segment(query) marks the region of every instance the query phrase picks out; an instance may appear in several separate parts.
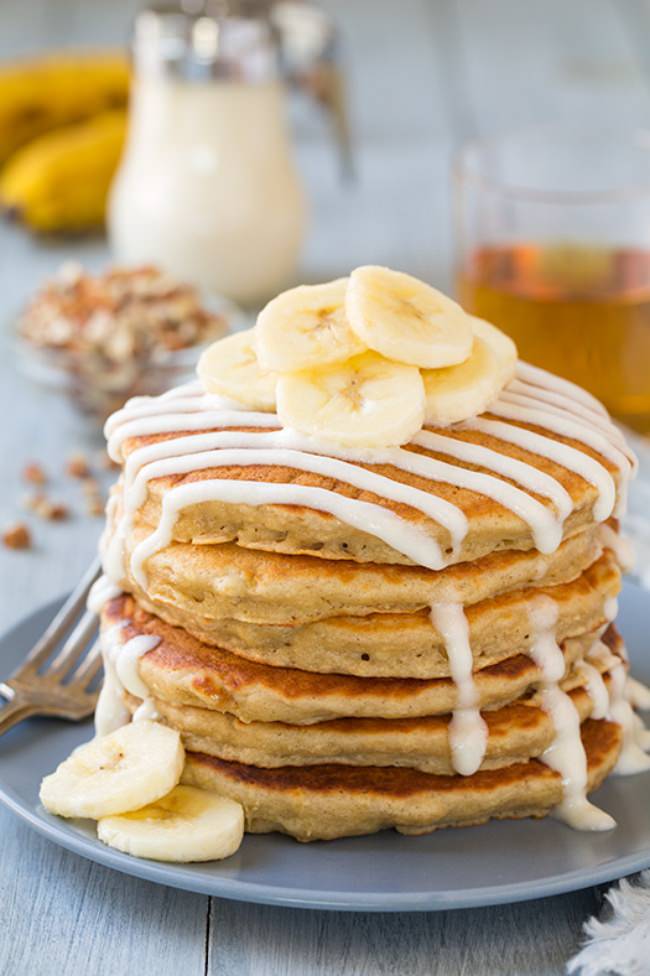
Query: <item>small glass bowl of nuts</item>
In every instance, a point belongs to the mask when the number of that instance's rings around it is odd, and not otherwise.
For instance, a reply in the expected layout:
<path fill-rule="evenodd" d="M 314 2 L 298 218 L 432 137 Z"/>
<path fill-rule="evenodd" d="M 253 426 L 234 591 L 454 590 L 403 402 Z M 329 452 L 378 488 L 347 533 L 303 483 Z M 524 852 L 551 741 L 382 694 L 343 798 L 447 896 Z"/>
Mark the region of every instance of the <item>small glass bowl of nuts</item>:
<path fill-rule="evenodd" d="M 156 267 L 113 268 L 100 275 L 91 275 L 80 266 L 67 264 L 43 286 L 27 304 L 18 320 L 18 352 L 22 368 L 28 376 L 49 388 L 65 392 L 82 411 L 102 421 L 132 396 L 158 394 L 192 375 L 201 348 L 227 333 L 240 312 L 224 301 L 203 301 L 197 289 L 190 285 L 178 282 Z"/>

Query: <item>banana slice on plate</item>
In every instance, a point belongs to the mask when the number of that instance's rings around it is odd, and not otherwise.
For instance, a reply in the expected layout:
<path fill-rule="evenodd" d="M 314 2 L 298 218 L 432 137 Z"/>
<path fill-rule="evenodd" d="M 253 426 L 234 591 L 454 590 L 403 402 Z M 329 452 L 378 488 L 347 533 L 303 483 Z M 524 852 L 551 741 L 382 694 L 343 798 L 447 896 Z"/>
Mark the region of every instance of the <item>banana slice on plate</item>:
<path fill-rule="evenodd" d="M 362 266 L 351 273 L 347 289 L 345 306 L 350 327 L 368 347 L 395 361 L 426 368 L 438 368 L 454 365 L 464 361 L 471 353 L 473 336 L 469 317 L 457 303 L 430 286 L 407 274 L 376 266 Z"/>
<path fill-rule="evenodd" d="M 235 801 L 190 786 L 177 786 L 167 795 L 157 801 L 131 813 L 103 818 L 98 822 L 98 837 L 105 843 L 125 853 L 155 860 L 179 862 L 192 862 L 223 859 L 234 853 L 240 846 L 244 831 L 244 815 L 242 806 Z"/>
<path fill-rule="evenodd" d="M 279 295 L 267 304 L 258 316 L 256 328 L 256 344 L 259 361 L 265 368 L 279 372 L 292 372 L 344 361 L 364 351 L 365 345 L 350 329 L 345 312 L 345 301 L 348 279 L 342 278 L 328 283 L 296 287 Z"/>
<path fill-rule="evenodd" d="M 198 375 L 207 391 L 235 400 L 253 410 L 270 411 L 275 410 L 275 390 L 277 377 L 270 371 L 261 367 L 257 358 L 253 328 L 245 331 L 235 333 L 215 342 L 202 353 L 197 368 Z"/>
<path fill-rule="evenodd" d="M 54 772 L 43 779 L 39 797 L 47 810 L 60 816 L 98 819 L 138 808 L 155 801 L 169 793 L 179 781 L 184 765 L 185 755 L 179 733 L 155 722 L 144 720 L 123 727 L 108 735 L 94 739 L 75 750 Z"/>
<path fill-rule="evenodd" d="M 419 369 L 415 367 L 389 361 L 373 352 L 366 352 L 345 363 L 316 370 L 280 375 L 277 387 L 277 410 L 283 425 L 346 446 L 380 447 L 404 444 L 421 428 L 424 417 L 424 388 Z"/>
<path fill-rule="evenodd" d="M 425 421 L 429 425 L 446 426 L 480 414 L 497 398 L 503 388 L 513 378 L 517 357 L 516 346 L 511 339 L 491 324 L 479 319 L 471 318 L 474 340 L 471 354 L 467 360 L 459 365 L 433 370 L 424 370 L 422 374 L 426 398 Z"/>

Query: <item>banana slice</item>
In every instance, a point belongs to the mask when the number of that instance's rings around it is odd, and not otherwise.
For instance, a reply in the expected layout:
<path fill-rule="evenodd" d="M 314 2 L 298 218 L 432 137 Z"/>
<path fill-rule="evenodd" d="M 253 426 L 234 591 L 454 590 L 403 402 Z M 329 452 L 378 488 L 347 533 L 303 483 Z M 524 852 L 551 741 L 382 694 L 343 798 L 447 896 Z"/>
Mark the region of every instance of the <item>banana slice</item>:
<path fill-rule="evenodd" d="M 395 361 L 426 368 L 440 368 L 463 362 L 470 354 L 472 346 L 472 331 L 469 318 L 459 305 L 439 291 L 411 276 L 382 267 L 364 265 L 351 273 L 346 295 L 346 313 L 351 328 L 368 347 Z"/>
<path fill-rule="evenodd" d="M 153 803 L 127 814 L 102 818 L 98 824 L 98 837 L 105 843 L 128 854 L 160 861 L 189 862 L 223 859 L 234 853 L 240 846 L 244 831 L 244 815 L 242 806 L 235 801 L 193 787 L 176 786 L 170 793 Z"/>
<path fill-rule="evenodd" d="M 517 358 L 517 350 L 511 339 L 487 322 L 471 318 L 474 337 L 472 352 L 469 358 L 461 364 L 437 370 L 426 370 L 422 372 L 426 398 L 425 420 L 429 425 L 445 426 L 480 414 L 497 398 L 502 389 L 513 377 Z"/>
<path fill-rule="evenodd" d="M 392 362 L 372 352 L 366 352 L 342 364 L 317 370 L 281 375 L 277 387 L 277 409 L 283 425 L 348 446 L 378 447 L 399 445 L 409 440 L 422 426 L 424 415 L 424 388 L 419 370 L 415 367 Z"/>
<path fill-rule="evenodd" d="M 489 322 L 474 316 L 470 316 L 473 335 L 492 345 L 501 365 L 501 374 L 502 386 L 506 386 L 514 377 L 518 353 L 516 346 L 513 340 L 498 328 Z"/>
<path fill-rule="evenodd" d="M 185 754 L 178 732 L 151 721 L 145 720 L 122 727 L 109 735 L 94 739 L 75 750 L 54 772 L 43 779 L 39 797 L 47 810 L 60 816 L 97 819 L 141 807 L 164 796 L 178 783 L 183 769 Z"/>
<path fill-rule="evenodd" d="M 254 340 L 254 329 L 235 333 L 215 342 L 202 353 L 198 363 L 197 372 L 206 390 L 237 401 L 254 410 L 271 411 L 275 409 L 275 389 L 277 376 L 259 365 Z"/>
<path fill-rule="evenodd" d="M 366 347 L 351 330 L 347 321 L 344 307 L 348 278 L 343 278 L 324 284 L 297 287 L 281 294 L 268 303 L 258 316 L 256 330 L 256 344 L 259 361 L 265 368 L 279 372 L 292 372 L 344 361 L 364 351 Z"/>

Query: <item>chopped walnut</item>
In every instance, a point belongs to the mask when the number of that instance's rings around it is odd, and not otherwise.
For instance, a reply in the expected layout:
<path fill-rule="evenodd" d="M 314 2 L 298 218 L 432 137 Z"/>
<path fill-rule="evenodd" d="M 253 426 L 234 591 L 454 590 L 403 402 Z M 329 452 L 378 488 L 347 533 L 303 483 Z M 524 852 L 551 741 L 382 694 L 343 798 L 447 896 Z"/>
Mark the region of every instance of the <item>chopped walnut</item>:
<path fill-rule="evenodd" d="M 70 515 L 70 509 L 61 502 L 53 502 L 46 495 L 38 494 L 26 499 L 25 506 L 27 508 L 40 518 L 46 519 L 50 522 L 61 522 Z"/>
<path fill-rule="evenodd" d="M 60 267 L 56 275 L 58 281 L 64 286 L 71 287 L 77 284 L 84 275 L 83 267 L 79 262 L 70 260 L 63 263 Z"/>
<path fill-rule="evenodd" d="M 170 371 L 178 360 L 178 352 L 218 339 L 228 330 L 225 318 L 205 308 L 196 287 L 176 281 L 155 267 L 116 268 L 95 277 L 75 266 L 66 268 L 54 279 L 46 283 L 25 308 L 19 323 L 20 336 L 42 357 L 45 353 L 52 363 L 69 374 L 73 396 L 89 411 L 104 414 L 122 405 L 128 396 L 161 392 L 170 382 Z"/>
<path fill-rule="evenodd" d="M 23 498 L 23 507 L 28 511 L 32 512 L 39 517 L 51 521 L 61 521 L 67 519 L 70 513 L 69 508 L 64 503 L 52 501 L 44 492 L 37 492 Z"/>
<path fill-rule="evenodd" d="M 28 462 L 23 469 L 22 474 L 23 480 L 31 484 L 44 485 L 47 481 L 47 476 L 42 466 L 36 462 Z"/>
<path fill-rule="evenodd" d="M 68 458 L 66 466 L 66 472 L 69 476 L 80 479 L 86 479 L 90 477 L 91 471 L 87 458 L 82 452 L 76 452 Z"/>
<path fill-rule="evenodd" d="M 44 517 L 52 521 L 60 521 L 67 520 L 70 515 L 70 510 L 65 504 L 61 503 L 50 502 L 46 512 L 44 513 Z"/>
<path fill-rule="evenodd" d="M 70 513 L 69 509 L 65 504 L 58 502 L 54 502 L 43 495 L 33 497 L 31 509 L 37 516 L 50 521 L 62 521 L 67 519 Z"/>
<path fill-rule="evenodd" d="M 31 534 L 28 527 L 25 523 L 19 522 L 6 528 L 2 534 L 2 540 L 5 546 L 12 549 L 27 549 L 31 547 L 32 541 Z"/>

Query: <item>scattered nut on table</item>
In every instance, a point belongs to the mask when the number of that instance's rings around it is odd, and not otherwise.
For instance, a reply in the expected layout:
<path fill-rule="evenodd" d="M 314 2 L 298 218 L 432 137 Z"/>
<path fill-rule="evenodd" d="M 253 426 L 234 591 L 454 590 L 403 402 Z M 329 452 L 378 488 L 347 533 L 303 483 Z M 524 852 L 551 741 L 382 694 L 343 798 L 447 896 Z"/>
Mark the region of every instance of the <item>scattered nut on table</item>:
<path fill-rule="evenodd" d="M 68 458 L 66 466 L 66 472 L 69 476 L 80 479 L 85 479 L 90 477 L 91 471 L 88 460 L 82 452 L 76 452 Z"/>
<path fill-rule="evenodd" d="M 70 514 L 70 510 L 64 503 L 52 501 L 44 493 L 39 493 L 26 500 L 25 507 L 39 517 L 51 521 L 61 521 L 67 519 Z"/>
<path fill-rule="evenodd" d="M 47 481 L 47 476 L 42 466 L 36 462 L 28 462 L 23 469 L 22 474 L 23 480 L 31 484 L 44 485 Z"/>
<path fill-rule="evenodd" d="M 30 548 L 32 543 L 32 539 L 30 531 L 27 525 L 21 521 L 7 527 L 2 534 L 2 542 L 6 547 L 17 550 Z"/>

